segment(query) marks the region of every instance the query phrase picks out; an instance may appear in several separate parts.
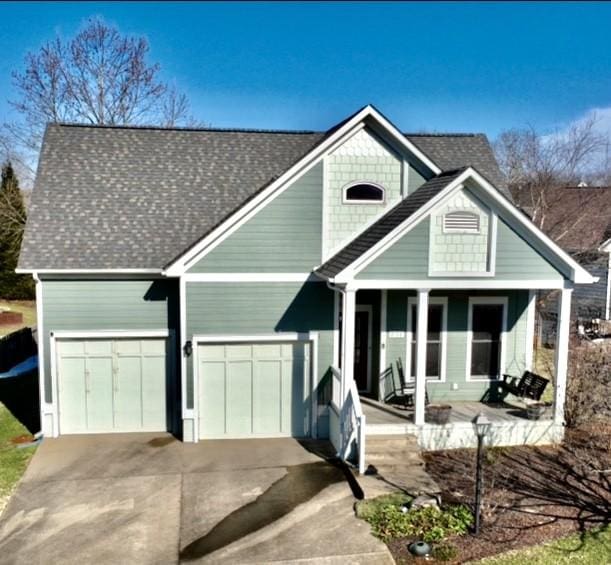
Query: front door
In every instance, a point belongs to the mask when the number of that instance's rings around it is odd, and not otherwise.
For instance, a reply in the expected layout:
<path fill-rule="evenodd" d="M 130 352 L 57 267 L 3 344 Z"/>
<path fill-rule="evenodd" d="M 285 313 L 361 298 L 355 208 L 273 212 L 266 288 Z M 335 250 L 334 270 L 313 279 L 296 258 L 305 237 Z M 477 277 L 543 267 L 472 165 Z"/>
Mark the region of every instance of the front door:
<path fill-rule="evenodd" d="M 371 323 L 371 307 L 361 307 L 357 306 L 357 310 L 355 314 L 354 375 L 358 390 L 364 392 L 371 392 L 370 373 L 371 360 L 370 355 Z"/>

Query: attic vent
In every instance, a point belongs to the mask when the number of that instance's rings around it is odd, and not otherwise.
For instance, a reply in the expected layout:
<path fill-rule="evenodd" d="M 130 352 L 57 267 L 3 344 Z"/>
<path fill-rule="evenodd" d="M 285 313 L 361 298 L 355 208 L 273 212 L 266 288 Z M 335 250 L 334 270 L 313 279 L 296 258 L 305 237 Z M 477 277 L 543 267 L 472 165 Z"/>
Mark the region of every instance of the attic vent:
<path fill-rule="evenodd" d="M 452 212 L 445 215 L 443 221 L 443 226 L 444 232 L 475 233 L 479 233 L 480 229 L 480 218 L 477 214 L 469 212 L 464 212 Z"/>

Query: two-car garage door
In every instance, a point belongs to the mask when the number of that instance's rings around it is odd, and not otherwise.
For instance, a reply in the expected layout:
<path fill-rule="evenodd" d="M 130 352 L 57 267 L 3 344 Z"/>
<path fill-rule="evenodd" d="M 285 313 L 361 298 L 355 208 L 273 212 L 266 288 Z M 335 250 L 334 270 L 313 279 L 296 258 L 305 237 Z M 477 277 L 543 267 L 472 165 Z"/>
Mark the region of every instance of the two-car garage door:
<path fill-rule="evenodd" d="M 131 339 L 63 339 L 56 342 L 57 381 L 59 401 L 59 422 L 61 434 L 108 432 L 162 431 L 167 430 L 167 410 L 166 406 L 167 386 L 167 340 L 163 338 Z"/>
<path fill-rule="evenodd" d="M 311 347 L 309 342 L 296 341 L 292 342 L 242 343 L 209 343 L 199 345 L 197 351 L 199 398 L 199 428 L 200 438 L 276 437 L 285 436 L 301 437 L 309 434 L 308 423 L 307 386 L 309 382 Z"/>

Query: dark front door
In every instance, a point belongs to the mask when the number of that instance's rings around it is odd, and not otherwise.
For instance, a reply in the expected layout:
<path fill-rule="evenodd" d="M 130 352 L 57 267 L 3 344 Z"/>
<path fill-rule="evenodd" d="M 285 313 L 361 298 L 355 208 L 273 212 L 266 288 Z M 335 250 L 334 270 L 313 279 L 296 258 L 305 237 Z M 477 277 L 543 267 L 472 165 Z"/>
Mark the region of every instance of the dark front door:
<path fill-rule="evenodd" d="M 368 311 L 357 311 L 355 314 L 355 340 L 354 363 L 354 377 L 359 391 L 365 391 L 369 392 L 368 374 L 369 370 L 369 326 L 370 322 L 369 318 L 370 314 Z"/>

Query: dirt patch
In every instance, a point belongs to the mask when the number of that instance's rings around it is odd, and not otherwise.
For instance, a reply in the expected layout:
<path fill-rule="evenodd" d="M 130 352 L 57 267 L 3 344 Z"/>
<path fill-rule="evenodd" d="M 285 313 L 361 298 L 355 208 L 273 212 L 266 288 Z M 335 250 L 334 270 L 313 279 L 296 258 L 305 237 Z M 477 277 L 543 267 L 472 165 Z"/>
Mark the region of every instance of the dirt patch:
<path fill-rule="evenodd" d="M 448 540 L 457 554 L 444 563 L 462 563 L 519 548 L 536 545 L 607 523 L 611 520 L 611 473 L 604 473 L 611 468 L 611 422 L 601 422 L 575 430 L 568 430 L 565 443 L 559 447 L 524 447 L 487 449 L 486 456 L 484 482 L 485 489 L 482 510 L 483 525 L 479 536 L 469 535 Z M 441 486 L 443 503 L 460 503 L 472 505 L 474 496 L 475 450 L 463 449 L 424 453 L 427 470 Z M 410 563 L 415 561 L 406 548 L 411 540 L 403 539 L 388 543 L 397 563 Z"/>
<path fill-rule="evenodd" d="M 174 439 L 176 438 L 164 436 L 163 437 L 159 437 L 155 438 L 152 439 L 147 442 L 149 446 L 154 447 L 163 447 L 177 440 Z"/>
<path fill-rule="evenodd" d="M 28 434 L 24 434 L 11 438 L 10 441 L 11 443 L 16 445 L 19 444 L 31 443 L 35 441 L 35 437 L 32 435 Z"/>

